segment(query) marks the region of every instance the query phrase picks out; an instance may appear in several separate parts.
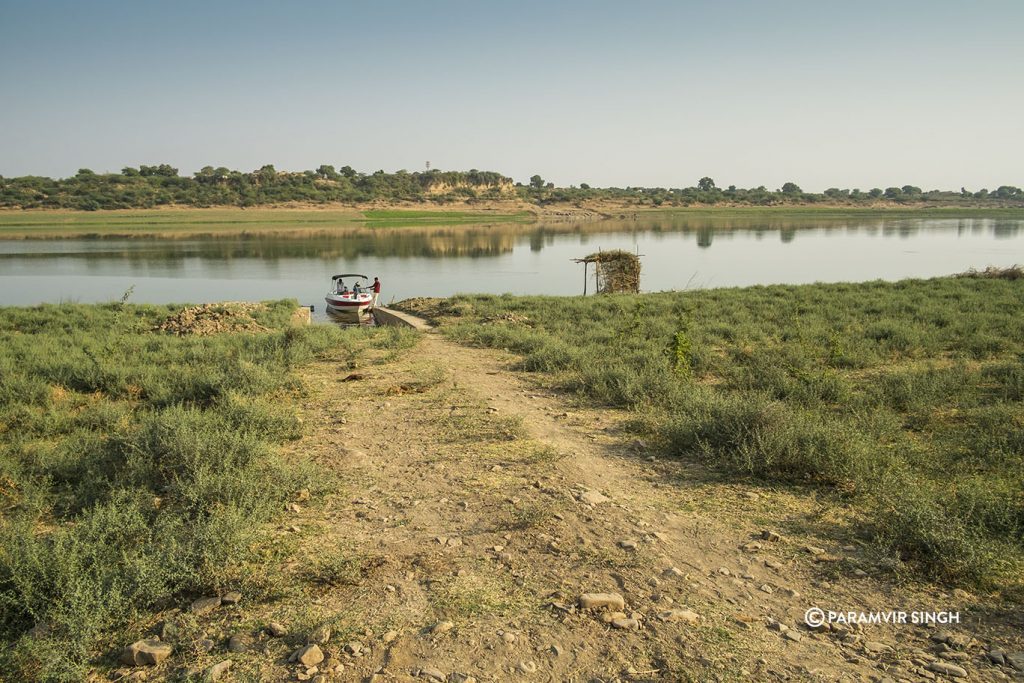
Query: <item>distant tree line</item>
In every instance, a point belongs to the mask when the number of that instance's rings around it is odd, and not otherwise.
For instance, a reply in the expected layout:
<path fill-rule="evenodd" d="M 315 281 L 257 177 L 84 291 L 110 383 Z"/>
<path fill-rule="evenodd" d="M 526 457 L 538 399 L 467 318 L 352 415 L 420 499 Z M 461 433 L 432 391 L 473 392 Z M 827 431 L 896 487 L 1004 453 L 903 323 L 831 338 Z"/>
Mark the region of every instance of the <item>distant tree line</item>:
<path fill-rule="evenodd" d="M 901 187 L 873 188 L 867 190 L 830 188 L 821 193 L 804 192 L 796 183 L 786 182 L 779 189 L 771 190 L 763 186 L 746 189 L 731 185 L 726 188 L 719 188 L 711 177 L 702 177 L 695 186 L 682 188 L 643 187 L 609 188 L 594 188 L 585 183 L 567 188 L 556 188 L 536 174 L 527 186 L 519 186 L 520 194 L 541 203 L 569 203 L 592 199 L 607 199 L 656 206 L 736 205 L 743 206 L 763 206 L 812 204 L 857 206 L 883 202 L 907 205 L 950 206 L 978 205 L 993 206 L 1024 207 L 1024 189 L 1004 184 L 993 191 L 986 189 L 970 191 L 962 187 L 960 191 L 925 190 L 910 184 Z"/>
<path fill-rule="evenodd" d="M 201 207 L 224 206 L 252 206 L 298 202 L 311 203 L 352 203 L 379 200 L 453 200 L 461 198 L 496 198 L 516 195 L 512 179 L 495 172 L 472 170 L 466 172 L 433 170 L 424 172 L 359 173 L 348 165 L 336 170 L 334 166 L 322 165 L 314 171 L 282 172 L 267 164 L 252 172 L 235 171 L 222 167 L 205 166 L 190 177 L 179 175 L 178 169 L 166 164 L 155 166 L 126 167 L 119 173 L 98 174 L 82 168 L 72 177 L 61 179 L 33 176 L 0 179 L 0 206 L 26 208 L 60 208 L 88 210 L 155 207 L 169 205 Z"/>
<path fill-rule="evenodd" d="M 539 204 L 610 200 L 628 204 L 658 206 L 730 205 L 765 206 L 795 204 L 864 205 L 882 202 L 911 205 L 955 205 L 1024 206 L 1024 190 L 1006 184 L 993 190 L 925 191 L 915 186 L 862 189 L 830 188 L 821 193 L 804 192 L 796 183 L 786 182 L 779 189 L 719 187 L 711 177 L 701 177 L 695 186 L 680 188 L 645 187 L 595 188 L 584 182 L 578 186 L 558 187 L 535 174 L 527 184 L 516 183 L 500 173 L 475 170 L 466 171 L 384 172 L 364 173 L 347 166 L 320 165 L 316 170 L 285 172 L 268 165 L 247 173 L 209 165 L 186 177 L 168 164 L 125 168 L 119 173 L 98 174 L 82 168 L 72 177 L 61 179 L 33 176 L 0 179 L 0 208 L 58 208 L 88 210 L 154 207 L 172 205 L 199 207 L 226 206 L 252 206 L 293 203 L 357 203 L 377 200 L 439 202 L 516 197 Z"/>

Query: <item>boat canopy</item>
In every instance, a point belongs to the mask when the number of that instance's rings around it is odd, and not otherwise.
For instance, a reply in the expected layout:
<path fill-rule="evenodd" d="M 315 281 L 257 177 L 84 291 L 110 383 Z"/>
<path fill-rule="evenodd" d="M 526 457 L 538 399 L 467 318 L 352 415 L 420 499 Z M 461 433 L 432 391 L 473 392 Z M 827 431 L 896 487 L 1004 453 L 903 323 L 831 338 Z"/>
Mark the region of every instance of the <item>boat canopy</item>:
<path fill-rule="evenodd" d="M 332 281 L 336 281 L 336 280 L 348 277 L 356 277 L 365 279 L 369 278 L 365 275 L 353 273 L 346 274 L 341 274 L 332 276 Z"/>

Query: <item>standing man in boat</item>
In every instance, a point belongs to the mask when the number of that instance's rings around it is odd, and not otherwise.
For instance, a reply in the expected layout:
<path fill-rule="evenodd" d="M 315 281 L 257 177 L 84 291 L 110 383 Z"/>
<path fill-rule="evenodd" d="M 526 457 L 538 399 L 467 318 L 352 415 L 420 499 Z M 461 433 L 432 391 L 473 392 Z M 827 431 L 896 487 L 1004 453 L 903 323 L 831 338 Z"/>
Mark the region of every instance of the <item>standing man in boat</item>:
<path fill-rule="evenodd" d="M 378 277 L 374 277 L 374 280 L 372 286 L 373 297 L 372 299 L 371 308 L 376 308 L 377 306 L 379 296 L 381 289 L 381 284 Z"/>

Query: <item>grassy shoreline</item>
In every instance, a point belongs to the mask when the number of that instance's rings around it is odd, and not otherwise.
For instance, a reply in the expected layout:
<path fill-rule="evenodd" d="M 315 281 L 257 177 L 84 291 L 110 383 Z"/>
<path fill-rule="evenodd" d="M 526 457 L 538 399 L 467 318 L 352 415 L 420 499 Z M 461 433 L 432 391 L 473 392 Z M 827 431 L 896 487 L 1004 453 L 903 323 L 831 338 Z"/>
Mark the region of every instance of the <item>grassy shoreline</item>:
<path fill-rule="evenodd" d="M 818 206 L 653 208 L 649 207 L 601 205 L 592 206 L 558 205 L 540 207 L 518 203 L 491 203 L 481 205 L 368 208 L 345 206 L 274 208 L 169 208 L 149 210 L 79 211 L 53 210 L 0 210 L 0 239 L 159 236 L 235 235 L 261 233 L 299 236 L 311 232 L 330 232 L 366 229 L 394 229 L 410 227 L 437 228 L 480 225 L 531 225 L 548 221 L 561 223 L 660 218 L 673 219 L 812 220 L 958 218 L 999 218 L 1024 219 L 1024 209 L 963 207 L 957 208 L 875 206 L 871 207 Z"/>
<path fill-rule="evenodd" d="M 199 319 L 181 307 L 110 304 L 0 308 L 0 560 L 0 670 L 18 680 L 83 681 L 97 654 L 129 641 L 132 624 L 183 600 L 240 589 L 253 594 L 274 590 L 261 556 L 270 546 L 263 528 L 281 515 L 297 491 L 329 485 L 307 460 L 282 457 L 282 446 L 303 433 L 293 403 L 303 390 L 294 370 L 326 350 L 346 349 L 352 359 L 368 346 L 399 348 L 411 339 L 395 330 L 343 330 L 330 326 L 293 327 L 294 301 L 209 306 Z M 200 329 L 209 335 L 175 334 Z"/>
<path fill-rule="evenodd" d="M 668 455 L 705 462 L 735 476 L 770 482 L 808 484 L 828 495 L 831 505 L 852 506 L 862 521 L 854 532 L 873 544 L 890 567 L 954 585 L 1024 594 L 1024 350 L 1024 279 L 938 278 L 895 282 L 754 287 L 610 297 L 563 297 L 459 296 L 444 300 L 410 300 L 397 306 L 432 318 L 449 337 L 467 344 L 506 349 L 522 355 L 522 369 L 545 374 L 556 386 L 594 402 L 635 412 L 634 428 Z"/>

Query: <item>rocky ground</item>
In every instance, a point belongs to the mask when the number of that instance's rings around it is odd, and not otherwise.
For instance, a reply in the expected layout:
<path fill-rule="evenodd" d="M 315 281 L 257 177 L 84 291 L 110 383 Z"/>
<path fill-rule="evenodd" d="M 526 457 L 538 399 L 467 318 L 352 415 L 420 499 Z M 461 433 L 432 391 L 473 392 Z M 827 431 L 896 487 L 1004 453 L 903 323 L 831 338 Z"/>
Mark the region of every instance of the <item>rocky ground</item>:
<path fill-rule="evenodd" d="M 725 479 L 696 464 L 664 460 L 621 428 L 628 415 L 574 404 L 513 369 L 516 359 L 498 352 L 463 348 L 427 332 L 416 347 L 355 369 L 341 358 L 322 361 L 306 369 L 305 436 L 293 449 L 314 461 L 332 485 L 325 495 L 300 493 L 275 533 L 277 552 L 266 562 L 283 567 L 277 597 L 253 590 L 214 596 L 159 616 L 145 640 L 124 651 L 125 663 L 113 676 L 156 679 L 189 675 L 210 680 L 408 681 L 995 681 L 1024 679 L 1024 618 L 1018 606 L 913 584 L 897 584 L 842 522 L 846 511 L 818 505 L 812 490 L 766 488 Z M 948 626 L 878 625 L 810 629 L 803 620 L 810 606 L 830 610 L 951 610 L 960 612 L 960 623 Z"/>

